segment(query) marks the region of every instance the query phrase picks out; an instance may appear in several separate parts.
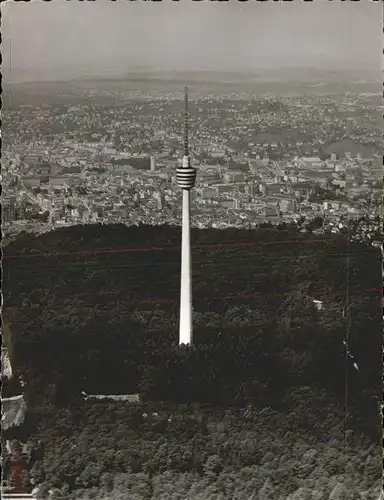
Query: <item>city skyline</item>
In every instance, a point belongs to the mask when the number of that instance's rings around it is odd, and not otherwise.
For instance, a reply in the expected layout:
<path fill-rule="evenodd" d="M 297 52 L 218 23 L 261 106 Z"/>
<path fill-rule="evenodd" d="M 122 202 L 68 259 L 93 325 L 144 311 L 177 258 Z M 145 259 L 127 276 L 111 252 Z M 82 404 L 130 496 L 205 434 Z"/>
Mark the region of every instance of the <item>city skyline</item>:
<path fill-rule="evenodd" d="M 355 69 L 375 72 L 381 70 L 381 17 L 378 13 L 379 3 L 366 0 L 362 2 L 264 3 L 257 2 L 221 4 L 183 0 L 178 2 L 147 3 L 143 2 L 53 3 L 6 4 L 2 6 L 3 59 L 2 72 L 5 81 L 68 79 L 83 76 L 123 74 L 135 68 L 145 68 L 153 71 L 212 70 L 253 70 L 291 66 L 300 66 L 327 69 Z"/>

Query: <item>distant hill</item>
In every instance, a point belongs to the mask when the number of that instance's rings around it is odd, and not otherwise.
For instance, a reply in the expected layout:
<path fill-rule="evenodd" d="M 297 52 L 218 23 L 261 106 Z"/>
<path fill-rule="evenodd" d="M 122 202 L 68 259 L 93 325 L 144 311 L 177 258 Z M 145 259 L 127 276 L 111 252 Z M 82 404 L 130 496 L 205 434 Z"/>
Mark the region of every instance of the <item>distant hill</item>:
<path fill-rule="evenodd" d="M 165 72 L 143 71 L 132 71 L 123 75 L 112 74 L 57 78 L 57 81 L 49 80 L 29 81 L 32 77 L 23 76 L 20 81 L 4 82 L 3 89 L 3 106 L 6 110 L 12 101 L 12 107 L 27 104 L 34 106 L 50 104 L 55 105 L 65 105 L 94 102 L 113 106 L 122 103 L 113 96 L 104 95 L 105 91 L 112 92 L 139 90 L 143 92 L 181 92 L 185 84 L 190 85 L 191 97 L 215 94 L 219 95 L 240 92 L 280 96 L 323 95 L 350 93 L 356 95 L 366 92 L 380 94 L 381 76 L 370 73 L 362 78 L 361 74 L 348 71 L 330 71 L 311 68 L 280 68 L 276 69 L 261 69 L 257 71 L 173 71 Z M 79 91 L 89 89 L 97 92 L 91 97 L 87 95 L 79 96 Z M 12 97 L 10 92 L 12 87 Z"/>
<path fill-rule="evenodd" d="M 88 80 L 97 81 L 111 81 L 116 80 L 125 81 L 141 79 L 146 80 L 162 80 L 178 82 L 202 82 L 206 81 L 215 82 L 246 82 L 269 81 L 312 83 L 321 81 L 326 82 L 334 82 L 338 81 L 349 82 L 361 80 L 376 82 L 380 81 L 381 77 L 380 69 L 376 70 L 370 69 L 359 70 L 353 69 L 337 69 L 296 66 L 284 66 L 273 68 L 269 67 L 256 69 L 220 70 L 215 69 L 167 70 L 156 70 L 149 68 L 130 68 L 128 72 L 121 71 L 121 69 L 109 70 L 98 73 L 91 71 L 84 71 L 84 68 L 66 68 L 56 73 L 60 75 L 56 81 L 71 81 L 75 82 Z M 31 83 L 36 76 L 36 72 L 21 71 L 13 70 L 12 75 L 8 74 L 7 67 L 5 69 L 4 83 Z M 40 82 L 53 82 L 52 74 L 41 74 L 37 76 Z"/>

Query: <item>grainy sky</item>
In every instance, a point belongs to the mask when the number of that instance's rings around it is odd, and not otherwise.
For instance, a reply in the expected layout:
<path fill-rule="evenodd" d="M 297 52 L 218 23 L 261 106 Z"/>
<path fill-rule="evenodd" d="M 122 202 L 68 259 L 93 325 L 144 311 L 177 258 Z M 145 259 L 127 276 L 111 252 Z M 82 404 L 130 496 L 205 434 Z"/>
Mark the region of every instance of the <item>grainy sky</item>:
<path fill-rule="evenodd" d="M 8 0 L 2 7 L 2 34 L 3 74 L 8 81 L 10 68 L 12 80 L 27 79 L 51 79 L 78 76 L 88 74 L 124 73 L 137 66 L 154 70 L 213 69 L 232 70 L 299 65 L 322 68 L 381 69 L 381 44 L 382 2 L 363 0 L 359 2 L 316 0 L 312 3 L 295 0 L 291 3 L 269 1 L 264 3 L 253 0 L 243 3 L 233 0 L 223 3 L 209 1 L 195 2 L 191 0 L 152 2 L 120 0 L 97 0 L 93 2 L 70 0 L 15 2 Z"/>

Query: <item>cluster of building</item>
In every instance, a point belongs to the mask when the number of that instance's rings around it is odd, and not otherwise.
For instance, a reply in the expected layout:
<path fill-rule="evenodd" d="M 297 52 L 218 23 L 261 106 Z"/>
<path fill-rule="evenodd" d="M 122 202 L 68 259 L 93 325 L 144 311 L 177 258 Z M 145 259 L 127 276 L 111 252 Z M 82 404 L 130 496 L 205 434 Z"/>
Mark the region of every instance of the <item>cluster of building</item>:
<path fill-rule="evenodd" d="M 198 170 L 196 186 L 192 193 L 192 224 L 199 227 L 255 226 L 263 222 L 275 223 L 320 217 L 324 220 L 319 231 L 339 231 L 347 218 L 369 218 L 373 224 L 378 208 L 377 198 L 382 170 L 379 148 L 380 136 L 372 115 L 374 97 L 309 97 L 276 99 L 235 94 L 223 97 L 197 97 L 190 105 L 190 152 L 192 163 Z M 155 224 L 180 224 L 180 192 L 176 184 L 175 173 L 182 156 L 182 107 L 179 94 L 154 97 L 143 93 L 111 107 L 98 105 L 19 107 L 5 116 L 3 150 L 3 222 L 6 235 L 23 230 L 46 231 L 63 225 L 120 222 L 130 225 L 142 223 Z"/>

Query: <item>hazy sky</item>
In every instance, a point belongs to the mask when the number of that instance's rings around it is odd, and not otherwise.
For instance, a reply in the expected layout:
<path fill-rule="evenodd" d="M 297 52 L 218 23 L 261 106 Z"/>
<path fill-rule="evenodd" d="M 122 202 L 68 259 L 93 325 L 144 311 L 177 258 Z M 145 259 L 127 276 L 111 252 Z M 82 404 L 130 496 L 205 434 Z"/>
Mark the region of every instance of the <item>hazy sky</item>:
<path fill-rule="evenodd" d="M 134 66 L 141 65 L 154 70 L 211 69 L 256 69 L 262 67 L 277 67 L 289 65 L 307 65 L 313 67 L 343 67 L 380 69 L 382 53 L 381 28 L 383 3 L 364 0 L 359 2 L 316 0 L 312 3 L 295 0 L 291 3 L 269 1 L 264 3 L 253 0 L 243 3 L 233 0 L 223 3 L 209 1 L 195 2 L 191 0 L 152 2 L 121 0 L 97 0 L 93 2 L 70 0 L 15 2 L 9 1 L 2 5 L 2 34 L 3 76 L 8 79 L 10 67 L 13 79 L 37 79 L 70 77 L 86 73 L 126 72 Z"/>

